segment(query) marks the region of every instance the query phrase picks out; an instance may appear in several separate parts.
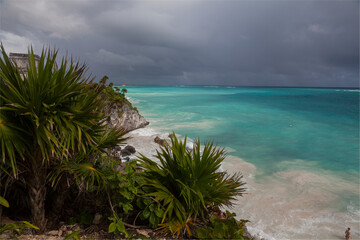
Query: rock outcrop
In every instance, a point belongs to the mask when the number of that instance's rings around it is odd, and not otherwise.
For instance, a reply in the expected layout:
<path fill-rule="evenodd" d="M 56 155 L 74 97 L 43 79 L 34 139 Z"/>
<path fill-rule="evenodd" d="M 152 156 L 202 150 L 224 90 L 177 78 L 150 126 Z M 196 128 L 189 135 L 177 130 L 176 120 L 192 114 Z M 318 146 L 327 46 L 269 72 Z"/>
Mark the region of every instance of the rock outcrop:
<path fill-rule="evenodd" d="M 107 124 L 118 129 L 122 129 L 126 133 L 136 129 L 144 127 L 148 125 L 149 123 L 144 117 L 139 114 L 137 110 L 132 108 L 128 103 L 124 103 L 121 107 L 117 104 L 111 104 L 111 106 L 107 106 L 104 110 L 105 111 L 105 115 L 108 116 L 107 120 Z"/>
<path fill-rule="evenodd" d="M 135 153 L 136 151 L 134 147 L 129 145 L 128 145 L 122 150 L 121 151 L 121 155 L 122 157 L 129 156 Z"/>
<path fill-rule="evenodd" d="M 154 142 L 157 143 L 162 146 L 167 146 L 168 144 L 168 142 L 164 139 L 162 139 L 157 136 L 154 138 Z"/>

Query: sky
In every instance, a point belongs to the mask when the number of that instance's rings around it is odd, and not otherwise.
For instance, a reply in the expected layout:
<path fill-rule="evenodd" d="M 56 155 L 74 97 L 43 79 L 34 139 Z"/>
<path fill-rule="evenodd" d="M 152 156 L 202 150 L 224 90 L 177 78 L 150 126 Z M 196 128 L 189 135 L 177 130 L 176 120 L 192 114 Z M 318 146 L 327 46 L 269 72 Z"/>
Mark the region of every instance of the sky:
<path fill-rule="evenodd" d="M 38 54 L 44 46 L 58 48 L 61 55 L 69 55 L 88 65 L 88 72 L 99 79 L 106 74 L 114 84 L 141 85 L 208 85 L 306 87 L 359 87 L 359 1 L 305 0 L 165 0 L 161 1 L 141 0 L 118 1 L 108 0 L 0 0 L 0 40 L 4 45 L 6 52 L 27 52 L 28 46 L 32 45 Z"/>

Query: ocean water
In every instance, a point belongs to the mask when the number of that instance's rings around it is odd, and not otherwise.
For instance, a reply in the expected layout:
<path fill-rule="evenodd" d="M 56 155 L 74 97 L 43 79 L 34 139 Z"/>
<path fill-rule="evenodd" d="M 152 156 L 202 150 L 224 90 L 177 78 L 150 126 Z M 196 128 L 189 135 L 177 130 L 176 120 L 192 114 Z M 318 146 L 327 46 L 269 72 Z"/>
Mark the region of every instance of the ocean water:
<path fill-rule="evenodd" d="M 359 90 L 355 89 L 270 88 L 204 87 L 149 87 L 127 86 L 127 95 L 140 112 L 151 123 L 148 127 L 157 132 L 173 132 L 194 139 L 199 137 L 201 141 L 214 140 L 218 146 L 226 148 L 229 156 L 223 166 L 230 171 L 239 171 L 243 173 L 248 185 L 249 194 L 241 198 L 233 210 L 242 218 L 247 218 L 251 220 L 249 227 L 252 232 L 270 239 L 306 239 L 310 238 L 325 239 L 341 239 L 347 226 L 352 227 L 352 236 L 360 238 L 359 183 Z"/>

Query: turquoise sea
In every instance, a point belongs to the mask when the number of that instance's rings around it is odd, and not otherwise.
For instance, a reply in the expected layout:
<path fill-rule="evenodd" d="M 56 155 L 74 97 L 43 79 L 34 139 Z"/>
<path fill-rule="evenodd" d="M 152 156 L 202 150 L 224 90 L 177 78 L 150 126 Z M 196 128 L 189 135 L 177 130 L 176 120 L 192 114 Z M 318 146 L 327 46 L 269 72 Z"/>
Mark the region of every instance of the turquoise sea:
<path fill-rule="evenodd" d="M 327 194 L 326 198 L 334 197 L 334 201 L 318 202 L 314 203 L 318 209 L 331 209 L 331 214 L 344 214 L 350 216 L 346 221 L 351 222 L 354 228 L 354 234 L 359 234 L 359 190 L 359 155 L 359 89 L 274 88 L 260 88 L 226 87 L 211 86 L 205 87 L 183 86 L 173 87 L 127 86 L 127 95 L 140 112 L 151 123 L 149 127 L 164 132 L 174 132 L 193 139 L 200 137 L 201 141 L 214 140 L 218 145 L 227 149 L 229 154 L 253 165 L 256 169 L 253 180 L 258 187 L 265 186 L 269 179 L 283 177 L 284 182 L 294 180 L 301 187 L 293 188 L 294 192 L 289 194 L 301 196 L 306 192 L 322 190 L 311 196 Z M 317 177 L 322 177 L 314 182 L 306 174 L 310 173 Z M 279 239 L 290 235 L 276 235 Z M 304 206 L 297 204 L 294 208 Z M 299 173 L 303 177 L 299 181 Z"/>

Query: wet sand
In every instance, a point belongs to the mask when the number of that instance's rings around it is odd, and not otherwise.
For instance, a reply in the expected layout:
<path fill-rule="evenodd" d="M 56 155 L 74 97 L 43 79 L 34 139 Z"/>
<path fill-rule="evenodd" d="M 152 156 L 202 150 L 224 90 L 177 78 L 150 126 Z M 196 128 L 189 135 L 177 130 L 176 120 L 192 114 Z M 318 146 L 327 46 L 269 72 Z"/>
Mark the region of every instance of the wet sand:
<path fill-rule="evenodd" d="M 256 179 L 256 167 L 238 158 L 229 156 L 223 164 L 224 169 L 231 173 L 239 169 L 243 174 L 246 180 L 248 189 L 247 194 L 239 198 L 237 204 L 232 210 L 237 213 L 238 217 L 250 220 L 252 222 L 248 224 L 249 231 L 253 234 L 268 239 L 344 239 L 344 233 L 347 227 L 351 228 L 353 239 L 360 239 L 360 216 L 358 211 L 350 211 L 344 212 L 337 208 L 337 202 L 340 201 L 339 195 L 343 191 L 350 191 L 359 194 L 359 190 L 356 184 L 332 177 L 319 175 L 314 173 L 299 170 L 279 172 L 274 175 L 259 179 Z"/>

